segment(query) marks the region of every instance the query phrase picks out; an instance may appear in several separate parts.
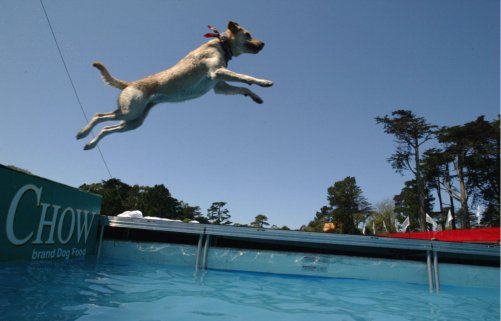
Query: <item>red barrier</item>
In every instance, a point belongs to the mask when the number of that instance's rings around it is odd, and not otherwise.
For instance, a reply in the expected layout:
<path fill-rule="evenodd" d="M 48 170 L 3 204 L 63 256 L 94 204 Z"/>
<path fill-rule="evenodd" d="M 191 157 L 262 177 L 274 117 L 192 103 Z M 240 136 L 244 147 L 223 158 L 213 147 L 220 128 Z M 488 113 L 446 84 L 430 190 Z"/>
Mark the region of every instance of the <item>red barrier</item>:
<path fill-rule="evenodd" d="M 501 232 L 501 228 L 498 227 L 494 228 L 483 228 L 469 229 L 453 230 L 421 232 L 410 232 L 386 234 L 381 234 L 377 236 L 401 238 L 435 240 L 453 242 L 462 242 L 485 243 L 492 243 L 499 244 Z"/>

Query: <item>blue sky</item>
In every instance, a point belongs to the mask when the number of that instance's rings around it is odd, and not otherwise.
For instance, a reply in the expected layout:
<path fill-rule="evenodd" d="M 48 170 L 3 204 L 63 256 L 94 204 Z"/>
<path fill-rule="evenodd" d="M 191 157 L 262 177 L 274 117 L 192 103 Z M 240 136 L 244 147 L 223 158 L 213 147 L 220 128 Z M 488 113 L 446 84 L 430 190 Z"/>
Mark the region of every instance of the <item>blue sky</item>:
<path fill-rule="evenodd" d="M 392 139 L 373 119 L 399 109 L 409 109 L 436 125 L 458 125 L 484 114 L 490 121 L 499 113 L 500 93 L 499 70 L 499 0 L 313 0 L 202 1 L 154 0 L 86 1 L 44 0 L 44 4 L 87 117 L 115 109 L 118 90 L 105 85 L 91 64 L 95 60 L 103 61 L 118 79 L 135 80 L 172 66 L 190 51 L 203 43 L 208 23 L 224 30 L 229 20 L 237 21 L 267 44 L 259 55 L 243 55 L 230 61 L 229 70 L 275 81 L 272 88 L 251 87 L 265 102 L 259 106 L 246 97 L 208 94 L 198 99 L 176 104 L 157 104 L 140 129 L 126 133 L 110 135 L 100 142 L 100 147 L 113 176 L 127 183 L 144 185 L 165 184 L 176 198 L 201 207 L 203 212 L 215 201 L 225 201 L 234 222 L 250 223 L 257 214 L 266 214 L 271 224 L 297 228 L 311 220 L 318 209 L 327 203 L 327 188 L 337 181 L 353 175 L 370 202 L 374 204 L 398 194 L 408 178 L 396 174 L 386 160 L 394 150 Z M 84 141 L 77 141 L 74 136 L 86 123 L 65 72 L 39 1 L 3 0 L 0 4 L 0 109 L 0 164 L 20 166 L 38 175 L 73 186 L 110 179 L 97 149 L 83 152 Z"/>

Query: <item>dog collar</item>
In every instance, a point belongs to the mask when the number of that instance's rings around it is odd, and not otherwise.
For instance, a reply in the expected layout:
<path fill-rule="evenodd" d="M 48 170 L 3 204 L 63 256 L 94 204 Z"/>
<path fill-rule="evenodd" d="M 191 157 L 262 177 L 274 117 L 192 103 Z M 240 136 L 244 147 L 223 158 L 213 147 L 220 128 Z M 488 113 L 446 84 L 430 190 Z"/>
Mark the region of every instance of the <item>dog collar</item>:
<path fill-rule="evenodd" d="M 221 47 L 222 49 L 226 63 L 227 65 L 228 61 L 232 59 L 233 53 L 225 35 L 221 34 L 215 27 L 208 25 L 208 28 L 213 32 L 211 33 L 207 33 L 203 36 L 206 38 L 215 38 L 219 39 Z"/>

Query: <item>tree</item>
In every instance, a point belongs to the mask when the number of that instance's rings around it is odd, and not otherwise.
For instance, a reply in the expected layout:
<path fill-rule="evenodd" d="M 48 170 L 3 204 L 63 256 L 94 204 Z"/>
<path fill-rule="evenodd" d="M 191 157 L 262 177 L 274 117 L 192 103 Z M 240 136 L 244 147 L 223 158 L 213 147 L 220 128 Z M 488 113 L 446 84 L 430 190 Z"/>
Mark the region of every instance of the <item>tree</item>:
<path fill-rule="evenodd" d="M 493 122 L 486 121 L 483 115 L 474 120 L 461 126 L 443 127 L 439 134 L 438 139 L 444 146 L 445 151 L 450 157 L 455 173 L 455 177 L 460 189 L 456 190 L 450 181 L 448 185 L 450 194 L 461 203 L 460 220 L 462 228 L 470 228 L 470 220 L 469 201 L 484 202 L 488 210 L 499 213 L 499 138 L 499 117 Z M 499 214 L 487 215 L 490 225 L 499 225 Z"/>
<path fill-rule="evenodd" d="M 284 225 L 285 226 L 279 227 L 276 225 L 272 225 L 272 227 L 270 228 L 277 230 L 290 230 L 290 228 L 289 227 Z"/>
<path fill-rule="evenodd" d="M 172 197 L 168 189 L 162 184 L 158 185 L 154 185 L 153 187 L 149 187 L 145 188 L 142 197 L 142 211 L 145 216 L 151 216 L 167 218 L 172 219 L 178 219 L 181 213 L 180 202 L 176 199 Z"/>
<path fill-rule="evenodd" d="M 326 222 L 330 222 L 333 220 L 333 216 L 332 209 L 330 206 L 324 206 L 320 209 L 321 210 L 316 212 L 314 219 L 307 224 L 309 225 L 303 226 L 299 229 L 306 232 L 321 232 L 323 231 L 323 227 Z"/>
<path fill-rule="evenodd" d="M 191 206 L 187 203 L 181 201 L 180 204 L 180 215 L 179 219 L 186 222 L 187 221 L 195 220 L 199 222 L 200 223 L 208 223 L 208 220 L 202 215 L 201 210 L 199 206 Z"/>
<path fill-rule="evenodd" d="M 163 184 L 159 185 L 155 185 L 152 187 L 135 185 L 131 186 L 118 180 L 120 179 L 113 178 L 106 181 L 103 180 L 101 183 L 85 184 L 81 185 L 80 189 L 102 195 L 103 197 L 101 212 L 106 215 L 114 216 L 128 210 L 140 210 L 146 216 L 151 216 L 162 217 L 172 219 L 181 219 L 183 214 L 180 201 L 171 196 L 170 192 Z"/>
<path fill-rule="evenodd" d="M 85 184 L 81 185 L 79 188 L 85 191 L 91 192 L 99 194 L 103 197 L 101 211 L 102 214 L 107 215 L 114 216 L 123 212 L 129 210 L 133 208 L 129 207 L 126 201 L 128 198 L 131 187 L 128 185 L 115 178 L 113 178 L 106 181 L 103 180 L 101 183 Z"/>
<path fill-rule="evenodd" d="M 410 226 L 409 229 L 411 230 L 415 230 L 419 227 L 423 231 L 427 230 L 427 225 L 426 224 L 424 230 L 421 226 L 417 213 L 419 213 L 418 209 L 420 205 L 417 190 L 417 185 L 415 180 L 405 181 L 405 187 L 402 189 L 400 194 L 395 195 L 394 199 L 395 205 L 395 212 L 399 214 L 400 219 L 404 218 L 409 217 Z M 433 198 L 430 194 L 428 188 L 425 187 L 424 195 L 426 195 L 425 200 L 425 204 L 424 209 L 425 213 L 431 213 L 433 206 Z"/>
<path fill-rule="evenodd" d="M 468 183 L 467 187 L 471 190 L 474 204 L 482 203 L 485 207 L 484 218 L 481 224 L 489 226 L 500 226 L 500 214 L 500 117 L 490 122 L 485 121 L 483 115 L 474 122 L 465 124 L 471 127 L 476 127 L 476 131 L 480 133 L 477 137 L 477 141 L 472 147 L 472 152 L 467 158 L 466 162 Z"/>
<path fill-rule="evenodd" d="M 268 219 L 266 215 L 260 214 L 256 216 L 254 221 L 249 224 L 253 227 L 259 228 L 263 228 L 265 226 L 269 226 L 269 224 L 267 221 Z"/>
<path fill-rule="evenodd" d="M 425 183 L 423 175 L 421 156 L 421 146 L 435 137 L 436 126 L 428 124 L 424 118 L 418 117 L 408 110 L 398 110 L 392 112 L 392 116 L 376 117 L 376 123 L 384 126 L 385 133 L 392 134 L 396 137 L 397 149 L 388 160 L 396 171 L 402 174 L 404 170 L 408 170 L 414 174 L 417 187 L 418 203 L 418 219 L 421 230 L 426 230 L 425 193 Z"/>
<path fill-rule="evenodd" d="M 228 219 L 232 216 L 229 214 L 229 210 L 225 208 L 226 204 L 226 202 L 214 202 L 211 206 L 207 211 L 207 217 L 209 221 L 213 224 L 222 225 L 228 225 L 233 223 Z"/>
<path fill-rule="evenodd" d="M 424 152 L 423 167 L 425 179 L 429 188 L 435 189 L 438 200 L 440 221 L 444 231 L 448 213 L 447 210 L 450 210 L 452 218 L 452 228 L 455 229 L 455 212 L 453 200 L 453 197 L 449 197 L 450 206 L 448 208 L 444 207 L 444 201 L 442 195 L 442 189 L 449 190 L 450 175 L 449 164 L 452 160 L 449 154 L 440 149 L 432 148 Z"/>
<path fill-rule="evenodd" d="M 378 203 L 374 206 L 374 210 L 371 214 L 372 222 L 373 224 L 368 223 L 366 227 L 372 228 L 374 227 L 375 231 L 371 231 L 375 234 L 377 234 L 376 231 L 381 231 L 384 233 L 393 233 L 398 232 L 395 226 L 395 221 L 399 221 L 400 224 L 405 218 L 401 218 L 400 222 L 396 217 L 394 201 L 390 199 L 386 199 Z"/>
<path fill-rule="evenodd" d="M 7 167 L 14 170 L 30 175 L 34 175 L 31 172 L 25 169 L 18 167 L 14 165 L 8 165 L 5 167 Z"/>
<path fill-rule="evenodd" d="M 366 199 L 362 194 L 361 188 L 357 186 L 356 181 L 354 177 L 346 177 L 344 180 L 335 182 L 334 185 L 328 188 L 328 201 L 333 210 L 332 211 L 332 217 L 339 231 L 344 234 L 360 234 L 360 231 L 356 227 L 359 223 L 363 222 L 370 212 L 370 205 Z"/>

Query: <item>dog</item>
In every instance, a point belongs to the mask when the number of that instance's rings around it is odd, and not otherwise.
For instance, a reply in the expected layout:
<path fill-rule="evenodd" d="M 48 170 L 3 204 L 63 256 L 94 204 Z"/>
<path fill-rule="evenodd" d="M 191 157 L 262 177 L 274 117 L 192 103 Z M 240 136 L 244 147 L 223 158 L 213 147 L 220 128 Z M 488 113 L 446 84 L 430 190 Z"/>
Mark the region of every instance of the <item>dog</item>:
<path fill-rule="evenodd" d="M 245 87 L 232 86 L 226 82 L 238 82 L 250 85 L 255 84 L 265 88 L 273 85 L 272 81 L 253 77 L 231 71 L 226 68 L 230 59 L 245 53 L 257 54 L 264 48 L 264 42 L 252 37 L 250 33 L 236 22 L 230 21 L 224 34 L 220 34 L 215 28 L 209 26 L 213 32 L 204 36 L 208 38 L 213 38 L 190 53 L 171 68 L 145 78 L 131 82 L 117 79 L 110 74 L 104 64 L 94 61 L 93 66 L 99 70 L 105 83 L 121 90 L 118 100 L 118 109 L 112 112 L 95 114 L 86 126 L 78 132 L 76 139 L 82 139 L 90 133 L 94 126 L 104 121 L 119 120 L 119 124 L 104 127 L 83 149 L 88 150 L 94 148 L 102 138 L 112 133 L 130 131 L 141 126 L 152 107 L 159 103 L 170 102 L 179 102 L 197 98 L 212 90 L 217 94 L 236 95 L 247 96 L 260 105 L 264 101 L 251 90 Z"/>

